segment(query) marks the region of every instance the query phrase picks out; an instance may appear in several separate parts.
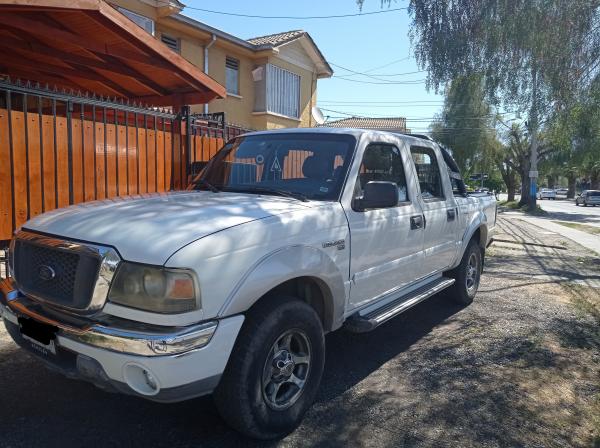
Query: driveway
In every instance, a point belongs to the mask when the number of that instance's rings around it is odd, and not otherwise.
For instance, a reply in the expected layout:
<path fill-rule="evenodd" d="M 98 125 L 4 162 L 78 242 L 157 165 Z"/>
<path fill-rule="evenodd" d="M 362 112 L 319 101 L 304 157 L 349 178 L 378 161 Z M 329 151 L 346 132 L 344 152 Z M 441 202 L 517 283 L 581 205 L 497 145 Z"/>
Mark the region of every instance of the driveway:
<path fill-rule="evenodd" d="M 600 262 L 582 247 L 528 223 L 500 218 L 503 243 L 491 248 L 479 294 L 472 305 L 463 309 L 438 295 L 368 334 L 356 335 L 340 331 L 327 336 L 327 362 L 319 396 L 300 428 L 283 440 L 263 446 L 496 447 L 534 446 L 539 447 L 581 447 L 600 446 L 600 333 L 600 292 L 595 282 L 600 281 Z M 0 330 L 0 446 L 103 446 L 227 447 L 256 446 L 228 429 L 216 413 L 210 397 L 171 405 L 154 404 L 137 398 L 107 394 L 87 384 L 68 380 L 48 371 L 14 345 Z"/>

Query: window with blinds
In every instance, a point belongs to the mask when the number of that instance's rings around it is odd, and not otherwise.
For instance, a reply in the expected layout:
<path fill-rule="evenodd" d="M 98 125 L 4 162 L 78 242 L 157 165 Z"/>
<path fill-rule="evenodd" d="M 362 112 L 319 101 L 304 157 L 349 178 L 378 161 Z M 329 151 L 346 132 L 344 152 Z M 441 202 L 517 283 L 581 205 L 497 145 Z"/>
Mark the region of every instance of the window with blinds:
<path fill-rule="evenodd" d="M 239 95 L 239 61 L 233 58 L 227 57 L 226 60 L 226 67 L 225 71 L 226 79 L 226 91 L 231 94 Z"/>
<path fill-rule="evenodd" d="M 300 110 L 300 76 L 271 64 L 267 64 L 266 77 L 267 89 L 267 111 L 283 115 L 294 118 L 299 118 Z"/>
<path fill-rule="evenodd" d="M 172 50 L 176 52 L 180 52 L 180 41 L 179 39 L 165 34 L 161 34 L 161 41 L 166 45 Z"/>
<path fill-rule="evenodd" d="M 149 18 L 124 8 L 118 7 L 119 12 L 120 12 L 127 17 L 132 21 L 149 33 L 149 34 L 154 35 L 154 21 Z"/>

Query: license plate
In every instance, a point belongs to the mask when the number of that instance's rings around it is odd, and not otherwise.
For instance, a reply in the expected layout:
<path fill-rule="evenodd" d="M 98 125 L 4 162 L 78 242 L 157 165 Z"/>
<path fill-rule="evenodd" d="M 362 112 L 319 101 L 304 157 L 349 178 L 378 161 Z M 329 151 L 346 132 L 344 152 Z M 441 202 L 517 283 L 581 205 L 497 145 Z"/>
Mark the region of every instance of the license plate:
<path fill-rule="evenodd" d="M 48 356 L 49 354 L 56 355 L 56 334 L 58 329 L 56 327 L 36 321 L 32 319 L 20 317 L 18 320 L 22 337 L 29 342 L 33 350 L 43 356 Z"/>

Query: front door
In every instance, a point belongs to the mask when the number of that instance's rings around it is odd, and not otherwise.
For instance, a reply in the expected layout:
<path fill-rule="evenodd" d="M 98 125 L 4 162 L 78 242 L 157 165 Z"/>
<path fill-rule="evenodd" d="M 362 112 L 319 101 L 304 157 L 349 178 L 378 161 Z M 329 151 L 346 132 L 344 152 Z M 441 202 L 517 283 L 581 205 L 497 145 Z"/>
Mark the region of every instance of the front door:
<path fill-rule="evenodd" d="M 355 185 L 354 198 L 361 197 L 365 184 L 370 181 L 390 181 L 398 184 L 399 202 L 395 207 L 360 211 L 352 209 L 346 210 L 351 233 L 351 249 L 352 253 L 350 275 L 351 280 L 350 301 L 351 307 L 358 307 L 406 285 L 417 277 L 421 268 L 423 237 L 423 228 L 417 224 L 422 217 L 419 203 L 416 199 L 416 186 L 407 184 L 406 168 L 410 163 L 408 151 L 386 143 L 375 143 L 369 145 L 365 150 Z"/>
<path fill-rule="evenodd" d="M 444 187 L 441 167 L 444 162 L 438 158 L 434 149 L 428 147 L 412 146 L 411 152 L 419 183 L 422 209 L 425 218 L 424 241 L 424 273 L 429 274 L 443 270 L 451 265 L 456 253 L 457 227 L 459 220 L 458 211 L 451 191 Z"/>

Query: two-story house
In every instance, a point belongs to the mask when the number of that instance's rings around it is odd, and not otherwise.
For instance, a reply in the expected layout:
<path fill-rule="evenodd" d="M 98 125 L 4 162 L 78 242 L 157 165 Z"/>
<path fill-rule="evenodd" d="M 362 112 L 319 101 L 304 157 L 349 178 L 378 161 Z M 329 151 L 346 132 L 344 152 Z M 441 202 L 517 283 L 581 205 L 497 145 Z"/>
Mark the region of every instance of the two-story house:
<path fill-rule="evenodd" d="M 185 6 L 176 0 L 112 0 L 113 5 L 129 18 L 172 49 L 203 70 L 207 74 L 226 87 L 227 98 L 214 101 L 206 105 L 194 105 L 191 112 L 204 113 L 225 112 L 227 121 L 247 128 L 258 129 L 269 129 L 285 127 L 310 127 L 316 125 L 310 111 L 317 101 L 317 79 L 332 77 L 333 71 L 309 34 L 304 31 L 296 30 L 244 40 L 186 16 L 181 13 Z"/>

